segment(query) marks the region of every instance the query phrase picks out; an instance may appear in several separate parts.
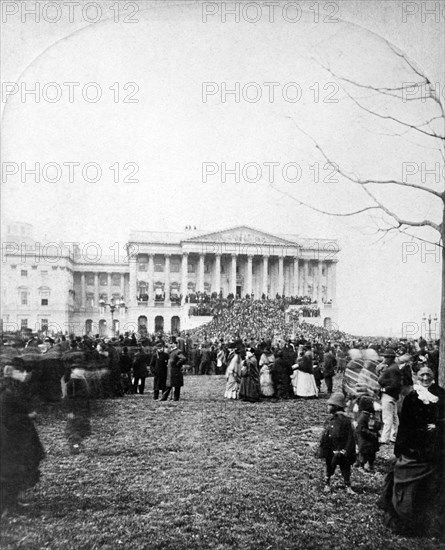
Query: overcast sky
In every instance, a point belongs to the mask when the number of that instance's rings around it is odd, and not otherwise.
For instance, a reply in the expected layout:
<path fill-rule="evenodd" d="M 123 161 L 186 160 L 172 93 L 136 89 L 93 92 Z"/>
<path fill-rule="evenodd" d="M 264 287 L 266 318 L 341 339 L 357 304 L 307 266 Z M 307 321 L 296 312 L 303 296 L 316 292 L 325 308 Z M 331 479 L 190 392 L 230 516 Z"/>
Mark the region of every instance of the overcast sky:
<path fill-rule="evenodd" d="M 294 233 L 305 237 L 338 239 L 341 247 L 337 275 L 340 328 L 358 334 L 400 334 L 404 323 L 421 323 L 423 313 L 440 314 L 440 266 L 434 247 L 397 234 L 375 234 L 375 222 L 367 214 L 349 218 L 329 217 L 301 205 L 298 200 L 332 212 L 349 212 L 372 204 L 362 190 L 331 171 L 315 146 L 315 141 L 344 170 L 369 179 L 402 179 L 405 170 L 406 181 L 443 189 L 443 178 L 421 172 L 421 162 L 427 170 L 443 164 L 436 140 L 365 112 L 350 99 L 349 94 L 368 108 L 416 125 L 441 114 L 433 101 L 404 101 L 346 84 L 344 88 L 324 67 L 348 79 L 375 87 L 395 88 L 420 79 L 403 59 L 392 50 L 387 39 L 444 90 L 444 15 L 424 13 L 425 3 L 383 2 L 277 3 L 252 2 L 239 6 L 239 22 L 229 12 L 235 3 L 167 2 L 142 1 L 125 3 L 99 2 L 101 15 L 91 3 L 82 2 L 82 8 L 60 3 L 60 10 L 39 8 L 40 21 L 23 11 L 23 4 L 30 10 L 34 2 L 4 2 L 2 32 L 2 81 L 13 83 L 3 88 L 2 191 L 2 218 L 32 222 L 37 239 L 101 243 L 106 251 L 116 241 L 123 247 L 131 230 L 181 230 L 189 224 L 208 231 L 243 224 L 272 233 Z M 387 185 L 372 188 L 380 199 L 406 219 L 441 221 L 440 199 L 424 192 Z M 40 175 L 40 182 L 31 174 L 25 175 L 20 165 L 32 168 L 36 164 L 56 163 Z M 96 183 L 94 166 L 81 173 L 87 163 L 96 163 L 102 174 Z M 37 85 L 39 102 L 22 92 Z M 424 240 L 437 239 L 433 230 L 419 230 Z M 443 132 L 443 127 L 434 120 L 426 131 Z M 411 89 L 409 99 L 421 96 L 421 88 Z M 239 166 L 240 176 L 224 172 L 224 164 L 231 171 Z M 235 89 L 239 82 L 239 95 L 223 92 Z"/>

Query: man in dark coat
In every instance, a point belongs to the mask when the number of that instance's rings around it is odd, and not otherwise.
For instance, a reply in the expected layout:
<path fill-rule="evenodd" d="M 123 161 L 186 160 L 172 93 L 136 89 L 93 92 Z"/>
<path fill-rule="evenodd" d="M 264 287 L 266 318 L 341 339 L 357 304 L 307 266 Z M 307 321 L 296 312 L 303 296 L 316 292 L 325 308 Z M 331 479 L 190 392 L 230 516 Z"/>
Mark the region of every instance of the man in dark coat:
<path fill-rule="evenodd" d="M 141 345 L 138 346 L 138 351 L 135 356 L 133 363 L 133 374 L 134 378 L 133 383 L 133 390 L 136 394 L 139 386 L 139 393 L 142 394 L 144 393 L 145 385 L 145 380 L 149 373 L 147 364 L 148 358 Z"/>
<path fill-rule="evenodd" d="M 271 369 L 272 378 L 275 390 L 275 395 L 277 398 L 290 399 L 293 395 L 291 380 L 292 368 L 284 362 L 283 358 L 282 349 L 275 353 L 276 359 Z"/>
<path fill-rule="evenodd" d="M 176 339 L 173 338 L 167 366 L 167 371 L 166 388 L 162 395 L 161 401 L 165 401 L 167 400 L 172 388 L 174 388 L 174 401 L 178 401 L 180 397 L 180 392 L 181 388 L 184 384 L 182 370 L 182 365 L 186 363 L 186 358 L 182 351 L 177 346 Z"/>
<path fill-rule="evenodd" d="M 199 367 L 201 359 L 201 353 L 198 347 L 198 343 L 195 343 L 192 348 L 190 354 L 190 359 L 194 374 L 199 374 Z"/>
<path fill-rule="evenodd" d="M 153 399 L 157 400 L 159 396 L 159 392 L 163 393 L 166 389 L 167 367 L 169 356 L 164 350 L 164 347 L 162 343 L 157 343 L 156 350 L 152 357 L 150 366 L 152 373 L 154 376 L 153 395 Z"/>
<path fill-rule="evenodd" d="M 323 360 L 323 374 L 326 387 L 328 395 L 332 394 L 333 388 L 333 378 L 335 374 L 336 364 L 337 366 L 337 361 L 335 356 L 331 347 L 326 348 Z"/>

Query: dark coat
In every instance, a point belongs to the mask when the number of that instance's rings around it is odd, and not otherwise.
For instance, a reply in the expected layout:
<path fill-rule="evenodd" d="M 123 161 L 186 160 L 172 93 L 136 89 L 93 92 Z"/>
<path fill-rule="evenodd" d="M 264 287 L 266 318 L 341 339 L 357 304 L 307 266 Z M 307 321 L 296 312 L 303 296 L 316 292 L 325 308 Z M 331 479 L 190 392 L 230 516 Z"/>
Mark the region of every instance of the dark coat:
<path fill-rule="evenodd" d="M 131 358 L 128 354 L 122 354 L 120 357 L 120 369 L 122 374 L 127 374 L 127 375 L 131 374 L 131 370 L 133 362 Z"/>
<path fill-rule="evenodd" d="M 378 380 L 383 392 L 389 395 L 395 399 L 398 399 L 402 386 L 402 376 L 399 367 L 396 363 L 392 363 L 391 365 L 387 366 L 383 372 L 380 376 Z"/>
<path fill-rule="evenodd" d="M 334 376 L 335 372 L 335 368 L 337 363 L 337 361 L 335 357 L 332 353 L 333 352 L 328 352 L 328 353 L 324 355 L 323 370 L 324 376 Z"/>
<path fill-rule="evenodd" d="M 153 388 L 155 392 L 160 391 L 158 390 L 165 391 L 167 375 L 167 367 L 169 355 L 161 349 L 154 353 L 152 357 L 150 365 L 151 371 L 154 376 Z"/>
<path fill-rule="evenodd" d="M 445 390 L 434 384 L 427 390 L 440 398 L 437 403 L 424 404 L 418 397 L 416 390 L 411 391 L 405 398 L 403 402 L 399 427 L 394 450 L 394 455 L 399 456 L 402 454 L 410 458 L 422 461 L 431 462 L 443 461 L 444 457 L 444 449 L 445 443 L 444 439 L 445 429 Z M 431 431 L 427 431 L 427 424 L 435 424 L 436 429 Z"/>
<path fill-rule="evenodd" d="M 184 384 L 182 369 L 182 365 L 186 363 L 186 357 L 180 349 L 176 348 L 171 350 L 169 356 L 167 367 L 167 372 L 166 387 L 182 387 Z"/>
<path fill-rule="evenodd" d="M 339 411 L 326 420 L 319 447 L 319 458 L 332 458 L 334 451 L 338 451 L 345 450 L 344 460 L 351 464 L 354 463 L 356 456 L 354 432 L 351 421 L 344 412 Z"/>
<path fill-rule="evenodd" d="M 379 448 L 378 438 L 379 434 L 380 422 L 375 418 L 373 414 L 367 411 L 361 411 L 357 424 L 356 433 L 358 449 L 361 454 L 369 454 L 376 453 Z"/>
<path fill-rule="evenodd" d="M 147 363 L 149 358 L 144 352 L 138 352 L 134 358 L 133 367 L 133 374 L 135 378 L 145 378 L 149 375 Z"/>
<path fill-rule="evenodd" d="M 271 373 L 276 395 L 276 397 L 281 398 L 287 398 L 292 396 L 293 392 L 290 378 L 292 374 L 292 369 L 290 365 L 287 365 L 281 357 L 277 357 L 273 365 L 270 366 Z"/>
<path fill-rule="evenodd" d="M 44 456 L 44 451 L 33 421 L 29 416 L 29 402 L 25 397 L 21 389 L 14 381 L 7 381 L 7 386 L 2 389 L 0 395 L 0 482 L 6 493 L 11 491 L 16 493 L 31 487 L 37 483 L 40 475 L 39 464 Z"/>

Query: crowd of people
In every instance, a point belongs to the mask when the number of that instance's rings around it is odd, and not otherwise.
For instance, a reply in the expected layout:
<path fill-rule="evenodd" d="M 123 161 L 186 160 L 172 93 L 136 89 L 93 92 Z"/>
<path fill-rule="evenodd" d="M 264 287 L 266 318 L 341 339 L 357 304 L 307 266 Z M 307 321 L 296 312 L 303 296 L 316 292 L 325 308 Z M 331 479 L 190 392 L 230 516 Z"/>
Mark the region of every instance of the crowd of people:
<path fill-rule="evenodd" d="M 389 469 L 379 506 L 384 510 L 386 525 L 400 533 L 440 532 L 445 514 L 445 391 L 438 386 L 439 342 L 411 341 L 396 339 L 355 338 L 340 331 L 322 328 L 303 322 L 286 322 L 287 300 L 280 297 L 270 300 L 236 299 L 232 297 L 222 301 L 211 322 L 190 332 L 173 335 L 159 333 L 151 335 L 128 334 L 112 339 L 84 337 L 33 338 L 0 349 L 0 363 L 3 368 L 0 397 L 1 418 L 0 449 L 2 464 L 2 512 L 18 505 L 20 492 L 34 485 L 39 480 L 39 463 L 45 455 L 33 423 L 34 416 L 32 395 L 42 400 L 63 403 L 66 413 L 66 440 L 71 454 L 82 452 L 83 440 L 91 434 L 91 400 L 121 397 L 133 394 L 144 395 L 146 377 L 153 376 L 153 399 L 164 401 L 168 399 L 180 401 L 185 372 L 201 375 L 217 374 L 225 376 L 225 399 L 253 402 L 319 398 L 323 389 L 329 412 L 318 449 L 318 457 L 325 461 L 325 492 L 331 492 L 331 479 L 339 467 L 348 493 L 353 494 L 353 464 L 372 473 L 380 448 L 394 445 L 394 460 Z M 334 393 L 334 378 L 342 389 Z"/>

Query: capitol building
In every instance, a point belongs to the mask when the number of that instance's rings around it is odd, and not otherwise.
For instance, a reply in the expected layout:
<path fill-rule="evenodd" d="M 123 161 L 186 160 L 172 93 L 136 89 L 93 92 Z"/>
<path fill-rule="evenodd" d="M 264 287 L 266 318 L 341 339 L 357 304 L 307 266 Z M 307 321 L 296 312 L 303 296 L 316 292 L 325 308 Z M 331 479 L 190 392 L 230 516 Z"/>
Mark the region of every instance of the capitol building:
<path fill-rule="evenodd" d="M 272 234 L 243 225 L 218 231 L 207 231 L 188 228 L 181 232 L 135 231 L 130 233 L 128 242 L 119 250 L 109 249 L 106 256 L 96 243 L 82 245 L 74 243 L 41 243 L 33 240 L 32 225 L 17 222 L 8 224 L 2 238 L 1 291 L 1 318 L 4 331 L 30 330 L 54 333 L 115 335 L 130 331 L 172 331 L 188 330 L 211 320 L 210 316 L 195 315 L 190 296 L 203 293 L 227 297 L 226 295 L 274 298 L 278 295 L 308 297 L 316 304 L 317 315 L 304 320 L 326 327 L 337 321 L 336 274 L 339 246 L 336 240 L 310 239 L 290 234 Z"/>

